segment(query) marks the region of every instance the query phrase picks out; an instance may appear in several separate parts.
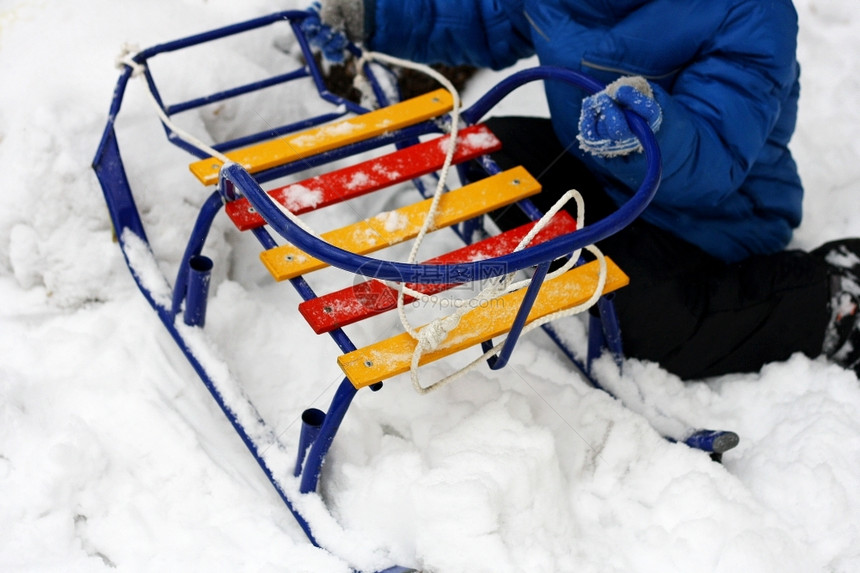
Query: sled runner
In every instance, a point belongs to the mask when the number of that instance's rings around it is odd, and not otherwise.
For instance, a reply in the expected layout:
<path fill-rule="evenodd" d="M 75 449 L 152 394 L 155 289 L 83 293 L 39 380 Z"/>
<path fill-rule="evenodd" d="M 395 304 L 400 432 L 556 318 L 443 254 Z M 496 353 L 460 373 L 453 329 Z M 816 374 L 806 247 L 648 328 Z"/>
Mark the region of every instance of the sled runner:
<path fill-rule="evenodd" d="M 588 94 L 602 89 L 599 83 L 569 70 L 542 66 L 512 74 L 464 110 L 449 90 L 441 89 L 401 101 L 386 86 L 384 67 L 363 60 L 359 63 L 370 88 L 372 104 L 356 103 L 329 91 L 300 26 L 307 12 L 286 11 L 131 53 L 123 62 L 105 131 L 94 162 L 122 251 L 141 290 L 314 545 L 326 546 L 332 528 L 311 518 L 321 467 L 352 399 L 360 389 L 380 390 L 384 381 L 409 372 L 418 391 L 427 392 L 450 379 L 427 385 L 419 383 L 419 366 L 459 353 L 472 353 L 477 360 L 469 367 L 486 363 L 493 369 L 504 368 L 521 334 L 540 326 L 594 386 L 601 387 L 591 371 L 591 362 L 608 349 L 620 364 L 623 355 L 619 330 L 612 308 L 611 292 L 628 283 L 622 269 L 590 247 L 633 221 L 649 203 L 660 181 L 660 155 L 654 138 L 643 119 L 630 114 L 631 126 L 644 147 L 649 167 L 636 194 L 611 216 L 585 228 L 563 209 L 545 217 L 527 199 L 540 191 L 540 182 L 523 168 L 500 170 L 490 157 L 502 144 L 480 120 L 501 98 L 525 83 L 550 79 L 572 83 Z M 222 209 L 240 231 L 253 234 L 262 246 L 261 261 L 275 281 L 289 281 L 303 299 L 296 314 L 317 334 L 330 336 L 340 351 L 337 361 L 345 375 L 326 412 L 310 408 L 303 413 L 298 449 L 288 464 L 283 461 L 284 446 L 205 344 L 206 309 L 212 261 L 202 252 L 211 225 Z M 202 203 L 173 286 L 159 272 L 120 152 L 115 125 L 129 79 L 141 74 L 166 131 L 168 141 L 192 154 L 187 166 L 200 188 Z M 151 58 L 286 21 L 295 35 L 304 60 L 290 72 L 170 106 L 164 102 L 148 63 Z M 210 146 L 177 128 L 171 118 L 183 112 L 292 81 L 306 81 L 314 96 L 332 104 L 327 113 Z M 405 320 L 403 333 L 359 345 L 343 329 L 387 312 L 403 313 L 404 305 L 466 284 L 488 285 L 463 309 L 414 328 Z M 374 193 L 390 193 L 399 198 L 406 183 L 417 189 L 416 200 L 337 228 L 311 229 L 298 216 Z M 383 248 L 453 231 L 465 245 L 427 260 L 400 262 L 369 256 Z M 565 344 L 548 320 L 588 310 L 589 340 L 584 359 Z M 692 430 L 682 440 L 717 457 L 738 442 L 733 432 Z M 496 233 L 486 214 L 503 207 L 521 208 L 533 222 L 518 228 Z M 330 267 L 342 270 L 344 287 L 320 293 L 312 285 L 316 273 Z M 362 55 L 354 45 L 350 49 L 357 58 Z M 458 176 L 446 176 L 451 165 Z M 386 571 L 407 571 L 397 565 Z"/>

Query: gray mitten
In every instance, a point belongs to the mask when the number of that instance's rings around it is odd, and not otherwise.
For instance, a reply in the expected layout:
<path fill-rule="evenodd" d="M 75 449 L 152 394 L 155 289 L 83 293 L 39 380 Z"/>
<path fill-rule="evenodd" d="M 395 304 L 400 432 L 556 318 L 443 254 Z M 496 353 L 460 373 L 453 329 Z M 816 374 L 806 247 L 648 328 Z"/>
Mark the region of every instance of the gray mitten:
<path fill-rule="evenodd" d="M 365 9 L 363 0 L 322 0 L 319 12 L 322 23 L 338 31 L 344 31 L 349 39 L 354 42 L 364 41 L 364 33 Z"/>

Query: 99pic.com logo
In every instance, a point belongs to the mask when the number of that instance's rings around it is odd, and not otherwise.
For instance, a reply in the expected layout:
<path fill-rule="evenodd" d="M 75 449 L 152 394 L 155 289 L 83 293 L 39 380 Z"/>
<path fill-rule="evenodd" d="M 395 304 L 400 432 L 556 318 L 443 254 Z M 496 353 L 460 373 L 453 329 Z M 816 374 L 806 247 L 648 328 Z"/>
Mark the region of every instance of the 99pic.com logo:
<path fill-rule="evenodd" d="M 504 274 L 507 266 L 489 264 L 480 267 L 480 279 L 475 281 L 465 281 L 463 273 L 457 273 L 457 267 L 439 264 L 423 264 L 422 278 L 429 282 L 423 283 L 406 283 L 406 288 L 421 294 L 404 294 L 404 305 L 415 307 L 434 307 L 438 309 L 467 307 L 472 308 L 496 307 L 505 303 L 498 298 L 474 298 L 492 278 Z M 397 283 L 403 281 L 384 281 L 360 274 L 361 269 L 354 277 L 352 287 L 352 302 L 365 310 L 375 314 L 396 308 L 398 295 Z"/>

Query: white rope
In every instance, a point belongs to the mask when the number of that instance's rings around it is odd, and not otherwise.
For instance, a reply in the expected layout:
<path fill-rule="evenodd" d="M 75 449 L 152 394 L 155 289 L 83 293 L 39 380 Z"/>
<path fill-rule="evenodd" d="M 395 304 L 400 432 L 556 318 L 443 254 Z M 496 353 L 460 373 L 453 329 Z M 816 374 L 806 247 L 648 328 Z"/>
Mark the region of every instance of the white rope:
<path fill-rule="evenodd" d="M 439 174 L 439 179 L 433 193 L 431 203 L 420 230 L 413 242 L 407 261 L 410 265 L 416 262 L 419 249 L 428 232 L 433 230 L 441 198 L 444 192 L 447 178 L 456 150 L 459 129 L 460 99 L 458 91 L 446 77 L 429 66 L 376 52 L 366 51 L 356 66 L 363 72 L 365 63 L 369 61 L 378 61 L 392 65 L 416 70 L 433 78 L 438 82 L 451 94 L 453 102 L 448 145 L 444 162 Z M 398 290 L 397 306 L 398 314 L 405 331 L 418 341 L 420 346 L 430 345 L 431 348 L 439 345 L 434 341 L 440 337 L 444 340 L 444 335 L 426 328 L 419 331 L 412 326 L 405 312 L 404 305 L 404 294 L 419 298 L 422 294 L 412 290 L 399 283 L 395 283 L 394 288 Z M 445 329 L 445 334 L 456 326 L 459 321 L 458 316 L 455 323 L 449 320 L 436 327 Z"/>
<path fill-rule="evenodd" d="M 176 125 L 166 113 L 157 100 L 151 89 L 147 89 L 146 91 L 155 108 L 158 115 L 164 125 L 166 126 L 182 140 L 198 148 L 226 164 L 231 162 L 227 156 L 205 143 L 195 136 Z M 131 51 L 128 46 L 124 46 L 122 54 L 118 57 L 118 65 L 125 65 L 132 69 L 132 77 L 137 77 L 142 76 L 145 72 L 146 66 L 137 62 L 133 59 L 136 53 Z"/>
<path fill-rule="evenodd" d="M 584 248 L 593 253 L 599 265 L 598 283 L 590 298 L 586 301 L 569 309 L 554 312 L 528 323 L 520 333 L 524 335 L 531 331 L 552 321 L 578 314 L 588 310 L 597 303 L 605 288 L 607 273 L 605 257 L 601 251 L 594 245 L 589 245 Z M 449 375 L 427 386 L 422 386 L 417 377 L 417 367 L 420 356 L 413 355 L 411 372 L 413 385 L 418 393 L 424 395 L 439 389 L 448 384 L 459 379 L 478 367 L 483 362 L 499 352 L 505 344 L 503 340 L 464 367 Z"/>
<path fill-rule="evenodd" d="M 421 330 L 430 330 L 429 336 L 419 340 L 413 353 L 410 369 L 411 382 L 416 391 L 422 395 L 438 389 L 460 378 L 477 367 L 485 360 L 499 352 L 505 342 L 501 342 L 461 369 L 429 385 L 423 385 L 418 374 L 419 361 L 425 352 L 434 350 L 443 342 L 450 331 L 469 310 L 507 293 L 527 287 L 530 283 L 531 278 L 510 284 L 511 274 L 496 277 L 476 296 L 460 304 L 455 312 L 450 315 L 431 322 Z M 584 247 L 594 254 L 599 263 L 598 283 L 590 298 L 586 301 L 569 309 L 553 312 L 526 325 L 520 333 L 523 335 L 551 321 L 580 313 L 590 308 L 598 301 L 605 287 L 607 271 L 604 255 L 595 245 Z M 570 199 L 574 199 L 577 205 L 577 229 L 584 227 L 584 205 L 581 195 L 575 190 L 569 190 L 553 205 L 516 247 L 513 252 L 519 251 L 526 247 L 541 230 L 548 224 L 550 220 Z M 544 280 L 550 280 L 566 272 L 578 262 L 581 253 L 581 248 L 573 253 L 565 264 L 546 276 Z"/>

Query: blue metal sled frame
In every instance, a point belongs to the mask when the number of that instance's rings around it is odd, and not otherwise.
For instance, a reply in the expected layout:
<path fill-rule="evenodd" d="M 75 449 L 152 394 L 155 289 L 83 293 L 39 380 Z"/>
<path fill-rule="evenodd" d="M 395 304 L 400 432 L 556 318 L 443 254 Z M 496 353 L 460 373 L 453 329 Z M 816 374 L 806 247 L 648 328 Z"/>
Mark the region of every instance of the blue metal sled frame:
<path fill-rule="evenodd" d="M 235 405 L 228 404 L 201 360 L 193 353 L 184 332 L 204 324 L 211 261 L 201 253 L 211 224 L 225 202 L 244 194 L 271 227 L 293 245 L 335 267 L 376 278 L 416 283 L 464 282 L 537 266 L 536 277 L 543 277 L 550 262 L 615 233 L 633 221 L 651 201 L 659 185 L 661 160 L 654 136 L 640 117 L 627 113 L 631 128 L 642 143 L 648 166 L 637 193 L 610 217 L 577 231 L 509 255 L 479 262 L 449 265 L 442 274 L 437 266 L 398 263 L 360 256 L 320 241 L 294 225 L 271 202 L 259 184 L 285 175 L 391 143 L 408 142 L 423 134 L 442 130 L 432 121 L 340 149 L 252 175 L 234 163 L 223 168 L 218 189 L 204 202 L 190 236 L 173 290 L 171 304 L 165 304 L 135 271 L 129 252 L 128 238 L 133 235 L 150 249 L 146 234 L 122 160 L 114 126 L 132 70 L 127 64 L 121 73 L 113 95 L 107 124 L 93 164 L 102 189 L 120 245 L 138 286 L 312 543 L 319 546 L 311 523 L 302 515 L 281 479 L 265 461 L 261 448 L 237 415 Z M 370 111 L 328 91 L 299 25 L 309 14 L 303 11 L 284 11 L 149 48 L 132 56 L 133 61 L 144 67 L 145 79 L 153 96 L 168 116 L 300 78 L 311 78 L 320 97 L 332 104 L 333 112 L 216 145 L 216 150 L 230 150 L 328 122 L 349 113 L 360 114 Z M 153 57 L 277 23 L 289 22 L 307 63 L 295 71 L 178 104 L 165 106 L 146 64 Z M 309 408 L 304 414 L 294 475 L 299 481 L 299 494 L 316 491 L 323 461 L 357 390 L 345 378 L 334 394 L 327 412 Z M 478 121 L 509 92 L 526 83 L 539 80 L 568 82 L 591 94 L 603 88 L 594 80 L 569 70 L 553 67 L 538 67 L 512 74 L 460 115 L 467 125 Z M 595 387 L 601 388 L 590 372 L 591 361 L 608 347 L 620 363 L 622 355 L 621 338 L 610 299 L 604 296 L 590 319 L 588 357 L 583 364 L 549 325 L 543 328 Z M 737 441 L 732 432 L 711 432 L 702 430 L 692 434 L 685 443 L 702 451 L 719 453 Z M 210 154 L 180 139 L 165 125 L 167 140 L 201 159 Z M 522 324 L 508 336 L 511 342 L 489 366 L 503 368 L 519 334 Z M 342 353 L 356 348 L 341 329 L 330 334 Z M 303 278 L 290 280 L 305 301 L 317 296 Z M 381 85 L 367 69 L 378 104 L 389 104 Z M 277 246 L 268 231 L 262 228 L 253 231 L 265 249 Z M 470 222 L 455 230 L 466 242 L 481 222 Z M 518 205 L 534 220 L 542 215 L 527 199 Z M 479 162 L 490 175 L 499 171 L 490 158 L 484 157 Z M 384 570 L 393 573 L 412 569 L 396 566 Z M 420 192 L 427 194 L 420 182 L 416 182 Z M 350 46 L 350 51 L 359 55 L 358 47 Z"/>

